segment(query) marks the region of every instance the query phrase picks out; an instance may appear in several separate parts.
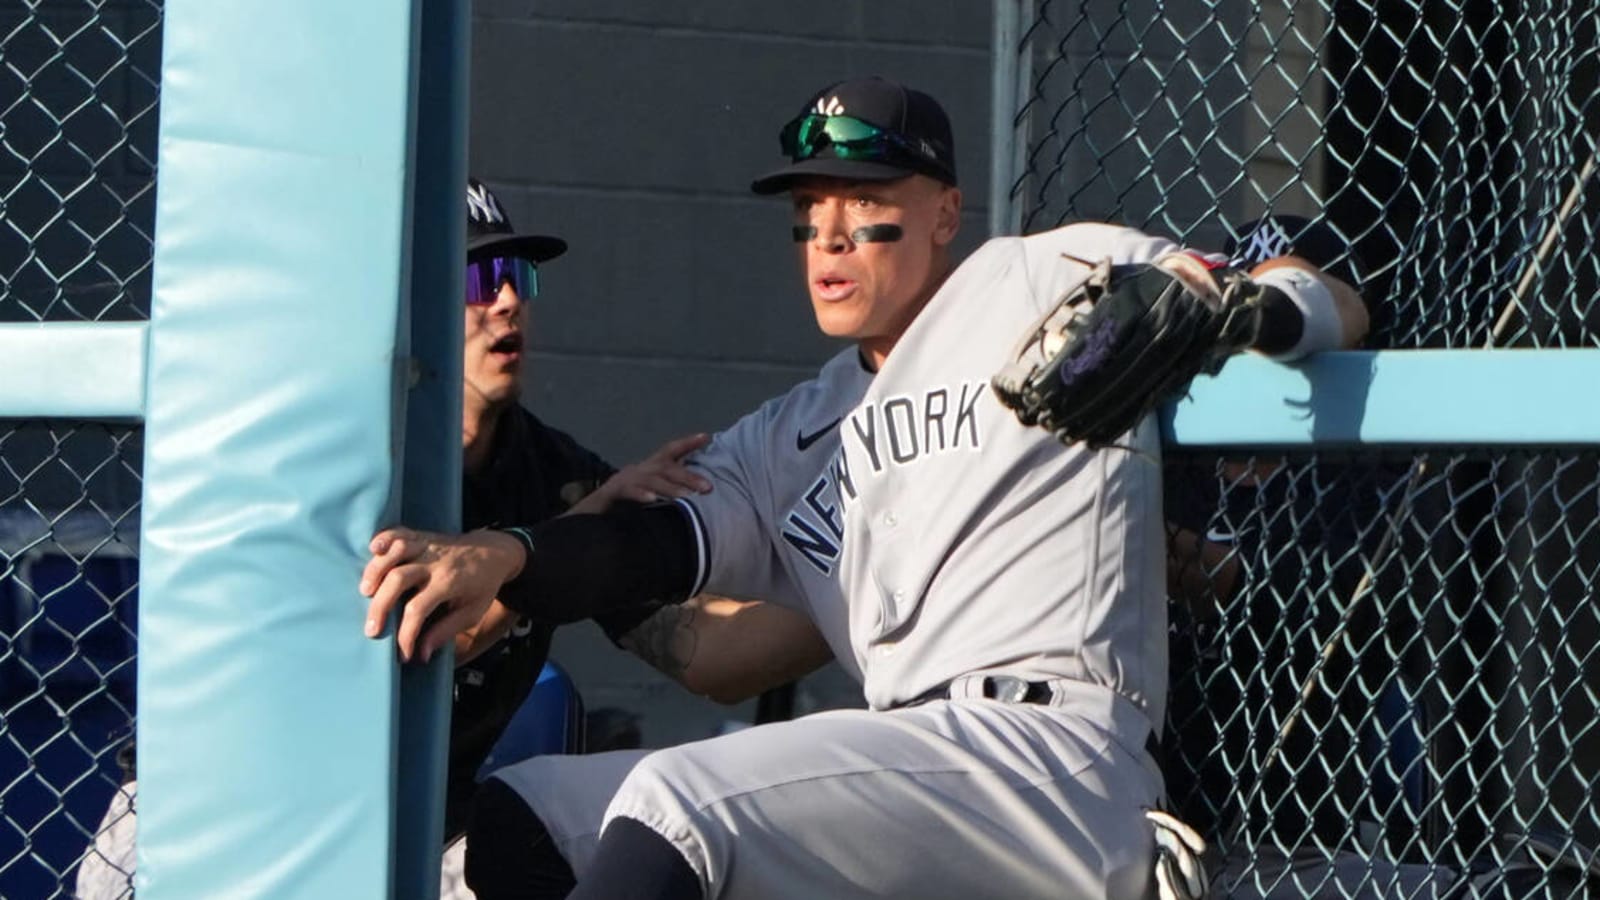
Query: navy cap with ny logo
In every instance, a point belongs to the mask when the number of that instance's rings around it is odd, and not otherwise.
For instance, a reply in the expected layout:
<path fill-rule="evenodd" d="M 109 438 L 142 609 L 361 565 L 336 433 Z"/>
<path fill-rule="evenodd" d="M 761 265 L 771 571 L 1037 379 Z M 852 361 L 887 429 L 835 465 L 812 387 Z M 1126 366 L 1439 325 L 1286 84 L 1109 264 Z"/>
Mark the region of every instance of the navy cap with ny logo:
<path fill-rule="evenodd" d="M 771 194 L 787 190 L 798 177 L 813 175 L 868 181 L 894 180 L 920 173 L 955 187 L 957 183 L 952 125 L 942 106 L 930 94 L 875 76 L 838 82 L 815 93 L 780 134 L 780 143 L 791 164 L 758 178 L 751 187 L 756 194 Z"/>
<path fill-rule="evenodd" d="M 496 196 L 480 180 L 469 176 L 467 191 L 467 253 L 469 261 L 495 256 L 509 256 L 522 258 L 537 263 L 560 256 L 568 247 L 564 240 L 549 235 L 518 234 Z"/>

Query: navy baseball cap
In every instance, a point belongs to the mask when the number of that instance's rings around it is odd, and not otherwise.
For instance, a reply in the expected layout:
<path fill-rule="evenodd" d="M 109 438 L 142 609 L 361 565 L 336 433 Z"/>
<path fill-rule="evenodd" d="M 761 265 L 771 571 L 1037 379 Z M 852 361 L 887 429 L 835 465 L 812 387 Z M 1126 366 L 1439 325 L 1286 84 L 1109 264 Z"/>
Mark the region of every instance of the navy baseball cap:
<path fill-rule="evenodd" d="M 467 192 L 467 254 L 469 261 L 495 256 L 512 256 L 538 263 L 560 256 L 567 250 L 567 242 L 554 236 L 518 234 L 494 194 L 479 180 L 469 176 Z"/>
<path fill-rule="evenodd" d="M 1366 269 L 1351 245 L 1328 222 L 1292 215 L 1269 215 L 1243 225 L 1238 239 L 1230 237 L 1223 251 L 1234 265 L 1247 267 L 1278 256 L 1295 255 L 1304 258 L 1329 274 L 1353 286 L 1360 286 Z"/>
<path fill-rule="evenodd" d="M 797 178 L 814 175 L 865 181 L 890 181 L 921 173 L 952 186 L 957 184 L 952 126 L 943 108 L 931 95 L 875 76 L 838 82 L 812 95 L 800 112 L 780 133 L 780 145 L 791 164 L 756 179 L 750 187 L 757 194 L 775 194 L 789 189 Z"/>

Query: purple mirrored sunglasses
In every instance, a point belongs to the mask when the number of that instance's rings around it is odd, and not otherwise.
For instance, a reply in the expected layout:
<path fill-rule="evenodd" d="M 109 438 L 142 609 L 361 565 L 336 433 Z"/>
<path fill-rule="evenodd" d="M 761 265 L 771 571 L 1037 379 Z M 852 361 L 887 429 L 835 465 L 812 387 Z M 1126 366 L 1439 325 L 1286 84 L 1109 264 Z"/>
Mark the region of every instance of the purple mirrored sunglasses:
<path fill-rule="evenodd" d="M 502 285 L 510 284 L 521 300 L 526 301 L 536 296 L 538 291 L 537 266 L 526 259 L 505 256 L 501 257 L 490 257 L 468 262 L 466 269 L 466 292 L 465 297 L 467 305 L 490 305 L 494 303 Z"/>

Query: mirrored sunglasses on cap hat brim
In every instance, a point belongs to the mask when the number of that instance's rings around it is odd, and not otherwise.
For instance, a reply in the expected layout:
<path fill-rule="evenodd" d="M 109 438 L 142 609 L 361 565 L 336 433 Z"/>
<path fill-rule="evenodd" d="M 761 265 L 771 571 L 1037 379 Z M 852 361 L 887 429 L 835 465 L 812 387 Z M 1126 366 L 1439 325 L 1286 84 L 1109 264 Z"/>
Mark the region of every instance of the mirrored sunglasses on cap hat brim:
<path fill-rule="evenodd" d="M 813 158 L 824 151 L 830 151 L 824 155 L 841 159 L 905 165 L 912 162 L 919 168 L 931 167 L 941 171 L 946 167 L 933 155 L 898 133 L 849 116 L 808 113 L 788 123 L 780 133 L 780 143 L 783 153 L 796 163 Z"/>
<path fill-rule="evenodd" d="M 482 258 L 468 263 L 466 269 L 466 304 L 471 305 L 489 305 L 495 302 L 503 285 L 510 284 L 522 300 L 528 300 L 536 296 L 538 291 L 537 266 L 530 261 L 519 257 L 500 256 Z"/>

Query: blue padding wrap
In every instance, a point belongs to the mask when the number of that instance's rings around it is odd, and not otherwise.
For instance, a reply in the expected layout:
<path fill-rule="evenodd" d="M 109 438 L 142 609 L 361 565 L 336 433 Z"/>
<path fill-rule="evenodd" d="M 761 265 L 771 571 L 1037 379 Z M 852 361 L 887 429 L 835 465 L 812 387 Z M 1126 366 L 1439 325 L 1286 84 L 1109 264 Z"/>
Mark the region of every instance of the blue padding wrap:
<path fill-rule="evenodd" d="M 1295 364 L 1281 364 L 1250 354 L 1232 358 L 1218 375 L 1196 377 L 1186 398 L 1163 411 L 1163 437 L 1170 444 L 1190 446 L 1332 446 L 1361 444 L 1398 446 L 1531 446 L 1600 444 L 1600 417 L 1585 413 L 1585 392 L 1600 381 L 1600 349 L 1519 350 L 1417 350 L 1316 353 Z"/>
<path fill-rule="evenodd" d="M 64 323 L 0 323 L 0 412 L 11 418 L 50 417 L 135 420 L 143 418 L 146 339 L 147 325 L 139 322 L 97 323 L 68 322 Z"/>
<path fill-rule="evenodd" d="M 137 892 L 141 900 L 188 898 L 379 898 L 389 896 L 396 682 L 393 646 L 361 637 L 365 603 L 355 586 L 374 527 L 389 520 L 397 403 L 395 349 L 406 255 L 413 5 L 357 0 L 277 0 L 268 4 L 172 0 L 165 6 L 157 222 L 146 412 L 139 666 L 139 826 Z"/>

